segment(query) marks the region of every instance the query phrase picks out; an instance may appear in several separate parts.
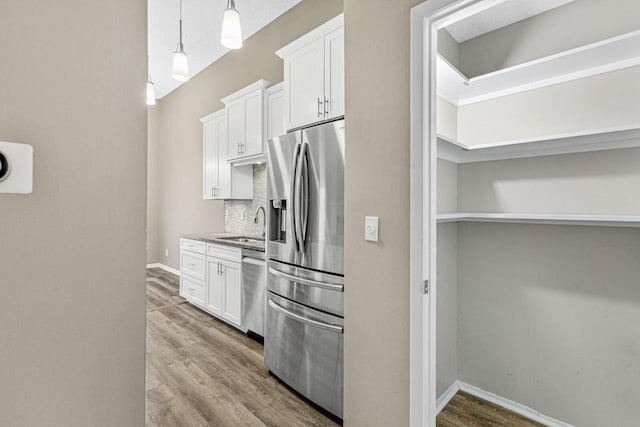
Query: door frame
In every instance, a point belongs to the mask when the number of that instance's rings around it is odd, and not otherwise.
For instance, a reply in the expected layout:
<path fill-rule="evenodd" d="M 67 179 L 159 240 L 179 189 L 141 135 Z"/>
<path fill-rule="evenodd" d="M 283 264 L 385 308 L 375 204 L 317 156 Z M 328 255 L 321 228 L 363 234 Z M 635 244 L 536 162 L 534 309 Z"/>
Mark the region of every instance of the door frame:
<path fill-rule="evenodd" d="M 436 72 L 437 34 L 438 29 L 508 0 L 429 0 L 412 7 L 410 21 L 410 423 L 411 427 L 435 427 L 436 413 L 436 314 L 437 276 L 436 271 L 437 193 L 437 156 L 436 115 L 437 95 Z M 428 292 L 423 294 L 424 282 L 428 281 Z"/>

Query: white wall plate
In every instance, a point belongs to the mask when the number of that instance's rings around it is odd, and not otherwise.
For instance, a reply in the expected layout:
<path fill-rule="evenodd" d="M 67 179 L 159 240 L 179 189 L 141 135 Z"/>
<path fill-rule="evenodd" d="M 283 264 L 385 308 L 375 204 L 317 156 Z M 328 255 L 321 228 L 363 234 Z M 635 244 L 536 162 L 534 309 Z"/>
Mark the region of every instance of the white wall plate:
<path fill-rule="evenodd" d="M 0 193 L 28 194 L 32 193 L 33 185 L 33 146 L 26 144 L 4 142 L 0 141 Z"/>

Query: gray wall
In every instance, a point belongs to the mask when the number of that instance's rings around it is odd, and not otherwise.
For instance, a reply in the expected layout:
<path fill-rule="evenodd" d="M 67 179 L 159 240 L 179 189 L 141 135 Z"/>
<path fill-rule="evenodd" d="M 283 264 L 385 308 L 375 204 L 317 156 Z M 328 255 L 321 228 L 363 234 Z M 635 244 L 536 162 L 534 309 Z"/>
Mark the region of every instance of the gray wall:
<path fill-rule="evenodd" d="M 618 426 L 636 426 L 640 391 L 640 300 L 640 230 L 623 228 L 496 224 L 463 224 L 459 224 L 458 354 L 460 379 L 466 382 L 536 409 L 542 413 L 581 427 Z"/>
<path fill-rule="evenodd" d="M 0 140 L 33 144 L 35 156 L 34 191 L 32 195 L 0 195 L 0 283 L 3 291 L 0 300 L 0 425 L 7 427 L 40 426 L 140 426 L 144 424 L 145 332 L 145 296 L 146 108 L 144 98 L 146 75 L 146 1 L 136 0 L 43 2 L 38 0 L 2 1 L 0 17 L 0 38 L 3 42 L 0 75 Z"/>
<path fill-rule="evenodd" d="M 579 426 L 633 425 L 640 388 L 640 330 L 634 326 L 640 321 L 640 261 L 640 230 L 635 228 L 460 223 L 439 225 L 437 278 L 438 316 L 437 393 L 441 394 L 456 378 L 468 383 L 538 410 L 542 413 Z M 461 212 L 543 212 L 639 215 L 639 199 L 633 196 L 640 184 L 640 148 L 605 151 L 465 164 L 455 166 L 440 159 L 438 163 L 440 213 L 451 211 L 455 206 L 451 196 L 457 192 L 457 204 Z"/>
<path fill-rule="evenodd" d="M 346 106 L 345 281 L 345 424 L 349 426 L 405 426 L 409 424 L 409 162 L 410 157 L 409 122 L 410 89 L 409 84 L 410 36 L 410 8 L 420 0 L 345 0 Z M 380 216 L 380 241 L 376 243 L 363 241 L 365 215 Z"/>
<path fill-rule="evenodd" d="M 156 128 L 149 133 L 157 139 L 149 141 L 150 154 L 157 162 L 157 172 L 149 176 L 149 188 L 156 191 L 150 195 L 149 216 L 155 216 L 155 223 L 150 224 L 148 238 L 149 249 L 147 263 L 160 262 L 175 268 L 179 267 L 178 236 L 185 233 L 200 232 L 223 232 L 225 228 L 224 219 L 224 201 L 202 200 L 202 125 L 198 119 L 224 107 L 220 99 L 260 79 L 265 79 L 275 84 L 283 80 L 283 61 L 275 55 L 275 51 L 342 12 L 342 0 L 305 0 L 245 41 L 242 49 L 230 52 L 208 67 L 185 84 L 159 101 L 155 108 L 150 123 Z M 169 249 L 169 256 L 165 257 L 165 249 Z"/>
<path fill-rule="evenodd" d="M 437 276 L 436 287 L 437 301 L 436 312 L 437 316 L 436 325 L 437 329 L 436 346 L 436 396 L 441 396 L 458 378 L 458 261 L 458 223 L 444 223 L 437 226 Z"/>
<path fill-rule="evenodd" d="M 458 286 L 458 248 L 457 223 L 438 224 L 437 232 L 436 299 L 436 310 L 437 318 L 436 323 L 437 333 L 436 350 L 436 396 L 441 396 L 458 378 L 458 306 L 457 302 Z M 437 160 L 438 185 L 437 192 L 437 207 L 438 213 L 445 213 L 458 212 L 458 180 L 459 166 L 454 163 L 440 159 Z"/>
<path fill-rule="evenodd" d="M 536 16 L 472 39 L 459 45 L 459 68 L 469 77 L 475 76 L 598 41 L 639 29 L 638 17 L 640 13 L 640 3 L 636 0 L 578 0 Z"/>
<path fill-rule="evenodd" d="M 638 123 L 640 116 L 640 65 L 607 73 L 579 79 L 458 107 L 457 112 L 457 140 L 469 145 L 544 137 L 634 125 Z M 439 122 L 451 123 L 452 108 L 441 102 L 446 108 L 439 110 L 447 117 Z M 450 127 L 443 124 L 441 128 L 447 132 Z"/>
<path fill-rule="evenodd" d="M 458 205 L 461 212 L 512 212 L 582 214 L 605 214 L 636 215 L 640 214 L 640 197 L 635 196 L 640 185 L 640 148 L 614 150 L 489 162 L 484 162 L 458 165 Z"/>

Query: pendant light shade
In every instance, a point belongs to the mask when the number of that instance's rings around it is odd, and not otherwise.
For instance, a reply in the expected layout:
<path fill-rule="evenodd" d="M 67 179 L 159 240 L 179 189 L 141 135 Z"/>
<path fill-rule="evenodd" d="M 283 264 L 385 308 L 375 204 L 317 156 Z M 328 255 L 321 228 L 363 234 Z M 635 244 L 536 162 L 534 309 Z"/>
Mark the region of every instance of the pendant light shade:
<path fill-rule="evenodd" d="M 149 105 L 155 105 L 156 103 L 156 99 L 155 95 L 154 84 L 152 80 L 150 74 L 149 76 L 146 88 L 146 104 Z"/>
<path fill-rule="evenodd" d="M 223 17 L 221 40 L 222 45 L 230 49 L 237 49 L 242 47 L 242 38 L 239 12 L 235 8 L 235 0 L 228 0 L 228 4 Z"/>
<path fill-rule="evenodd" d="M 172 77 L 176 80 L 183 82 L 189 80 L 189 76 L 188 59 L 186 54 L 184 48 L 182 41 L 182 0 L 180 0 L 180 10 L 179 31 L 179 35 L 180 39 L 176 50 L 173 55 Z"/>
<path fill-rule="evenodd" d="M 189 76 L 188 59 L 181 42 L 179 44 L 177 49 L 174 53 L 173 56 L 172 77 L 176 80 L 185 82 L 189 80 Z"/>

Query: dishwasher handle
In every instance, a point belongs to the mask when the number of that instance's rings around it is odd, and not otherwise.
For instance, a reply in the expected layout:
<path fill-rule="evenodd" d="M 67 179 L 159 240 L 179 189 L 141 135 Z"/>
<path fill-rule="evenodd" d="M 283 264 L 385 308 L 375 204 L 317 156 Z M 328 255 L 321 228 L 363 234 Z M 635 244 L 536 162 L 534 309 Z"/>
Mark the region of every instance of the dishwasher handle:
<path fill-rule="evenodd" d="M 265 265 L 265 261 L 263 260 L 259 260 L 254 258 L 248 257 L 243 257 L 242 259 L 242 263 L 250 264 L 255 265 L 260 267 L 264 267 Z"/>

